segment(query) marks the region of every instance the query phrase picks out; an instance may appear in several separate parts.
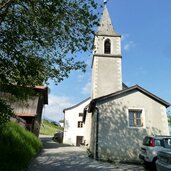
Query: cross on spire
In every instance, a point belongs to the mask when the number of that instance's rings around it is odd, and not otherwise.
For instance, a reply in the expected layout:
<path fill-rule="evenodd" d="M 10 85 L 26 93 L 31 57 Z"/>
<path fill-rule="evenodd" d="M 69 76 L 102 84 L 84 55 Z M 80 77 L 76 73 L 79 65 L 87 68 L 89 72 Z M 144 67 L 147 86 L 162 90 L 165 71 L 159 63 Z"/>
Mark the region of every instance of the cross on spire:
<path fill-rule="evenodd" d="M 104 0 L 104 5 L 106 5 L 107 4 L 107 0 Z"/>

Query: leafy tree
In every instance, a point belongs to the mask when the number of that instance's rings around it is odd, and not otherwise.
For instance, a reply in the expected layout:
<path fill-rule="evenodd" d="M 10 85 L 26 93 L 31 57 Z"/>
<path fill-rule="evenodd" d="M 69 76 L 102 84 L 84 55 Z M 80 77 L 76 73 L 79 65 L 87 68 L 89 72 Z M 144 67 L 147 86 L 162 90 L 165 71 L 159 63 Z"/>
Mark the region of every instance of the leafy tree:
<path fill-rule="evenodd" d="M 10 89 L 11 85 L 26 86 L 31 86 L 40 85 L 48 81 L 48 79 L 52 79 L 57 83 L 61 81 L 66 77 L 68 77 L 70 72 L 73 70 L 80 70 L 85 71 L 86 66 L 84 62 L 77 59 L 76 52 L 85 51 L 92 49 L 93 28 L 98 25 L 98 15 L 97 11 L 98 5 L 92 0 L 14 0 L 2 0 L 0 3 L 0 74 L 0 90 L 9 92 L 15 95 L 21 96 L 16 89 L 12 90 Z M 4 103 L 0 103 L 0 109 L 4 107 Z"/>
<path fill-rule="evenodd" d="M 97 8 L 97 4 L 92 0 L 33 0 L 8 0 L 1 4 L 0 19 L 0 73 L 0 83 L 23 85 L 39 85 L 51 78 L 57 83 L 61 81 L 66 77 L 68 77 L 71 70 L 76 70 L 80 69 L 84 72 L 86 66 L 84 62 L 77 59 L 75 53 L 79 51 L 86 51 L 92 48 L 93 27 L 98 24 L 98 19 L 97 14 L 93 10 Z"/>
<path fill-rule="evenodd" d="M 1 99 L 0 100 L 0 125 L 1 125 L 9 120 L 10 118 L 13 114 L 12 110 L 8 104 L 6 103 L 7 102 Z"/>

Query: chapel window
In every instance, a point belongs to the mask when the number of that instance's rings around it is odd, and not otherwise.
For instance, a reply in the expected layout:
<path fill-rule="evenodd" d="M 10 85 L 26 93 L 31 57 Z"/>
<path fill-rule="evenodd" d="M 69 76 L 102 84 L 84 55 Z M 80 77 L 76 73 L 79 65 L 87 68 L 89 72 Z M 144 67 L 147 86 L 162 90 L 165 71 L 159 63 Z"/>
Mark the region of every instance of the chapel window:
<path fill-rule="evenodd" d="M 83 126 L 83 122 L 82 121 L 78 121 L 78 126 L 77 124 L 78 128 L 82 128 Z"/>
<path fill-rule="evenodd" d="M 104 46 L 104 53 L 106 54 L 110 54 L 111 52 L 111 43 L 109 39 L 107 39 L 106 41 L 105 39 Z"/>
<path fill-rule="evenodd" d="M 129 127 L 143 127 L 142 116 L 142 110 L 129 110 L 128 114 L 129 112 Z"/>
<path fill-rule="evenodd" d="M 79 113 L 79 117 L 83 117 L 83 113 Z"/>

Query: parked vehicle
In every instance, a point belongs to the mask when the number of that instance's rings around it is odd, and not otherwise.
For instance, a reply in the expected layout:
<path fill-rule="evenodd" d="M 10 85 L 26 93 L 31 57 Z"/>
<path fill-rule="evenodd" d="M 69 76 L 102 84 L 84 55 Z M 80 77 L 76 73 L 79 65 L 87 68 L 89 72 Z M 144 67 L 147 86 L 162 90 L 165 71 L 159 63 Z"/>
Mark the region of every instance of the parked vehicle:
<path fill-rule="evenodd" d="M 142 144 L 141 150 L 139 156 L 140 160 L 146 165 L 150 165 L 148 164 L 155 166 L 155 163 L 157 159 L 157 153 L 160 151 L 167 149 L 171 149 L 171 145 L 170 144 L 171 140 L 171 136 L 146 136 L 143 140 L 143 146 Z"/>
<path fill-rule="evenodd" d="M 63 141 L 63 132 L 56 132 L 53 137 L 52 140 L 56 142 L 62 143 Z"/>
<path fill-rule="evenodd" d="M 165 151 L 167 150 L 163 151 L 159 151 L 157 157 L 158 155 L 158 158 L 156 162 L 156 165 L 157 171 L 171 171 L 171 150 L 167 151 L 169 150 Z"/>

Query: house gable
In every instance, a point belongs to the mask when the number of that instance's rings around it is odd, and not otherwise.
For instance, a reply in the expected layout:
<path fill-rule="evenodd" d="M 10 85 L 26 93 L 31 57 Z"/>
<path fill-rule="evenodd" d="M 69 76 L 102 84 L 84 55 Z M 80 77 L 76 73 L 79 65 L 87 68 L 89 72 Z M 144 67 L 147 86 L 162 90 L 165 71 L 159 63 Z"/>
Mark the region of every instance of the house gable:
<path fill-rule="evenodd" d="M 98 102 L 106 101 L 107 99 L 107 101 L 114 98 L 118 98 L 124 96 L 128 94 L 130 94 L 136 91 L 138 91 L 142 93 L 152 99 L 165 106 L 165 107 L 169 107 L 171 105 L 169 104 L 171 103 L 167 102 L 159 97 L 146 90 L 138 85 L 136 85 L 129 88 L 125 89 L 124 89 L 120 91 L 118 91 L 114 93 L 104 96 L 100 97 L 101 98 L 97 98 L 91 101 L 90 105 L 93 104 L 97 103 Z"/>
<path fill-rule="evenodd" d="M 84 109 L 90 102 L 90 98 L 87 98 L 81 102 L 69 108 L 63 110 L 64 114 L 64 134 L 63 143 L 73 145 L 79 145 L 80 141 L 80 136 L 82 142 L 84 141 L 84 137 L 85 137 L 87 133 L 86 132 L 85 126 L 82 121 L 83 121 L 83 113 Z M 86 136 L 89 137 L 89 136 L 90 135 Z"/>
<path fill-rule="evenodd" d="M 75 105 L 68 108 L 66 108 L 63 110 L 63 114 L 64 113 L 69 110 L 71 110 L 81 105 L 85 102 L 91 99 L 90 98 L 90 97 L 86 99 Z"/>

